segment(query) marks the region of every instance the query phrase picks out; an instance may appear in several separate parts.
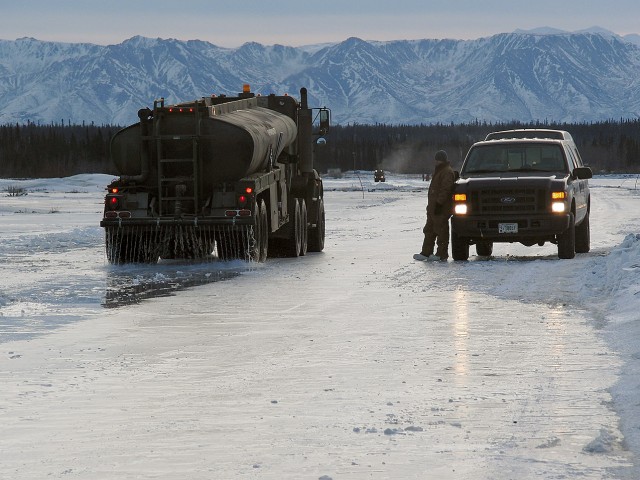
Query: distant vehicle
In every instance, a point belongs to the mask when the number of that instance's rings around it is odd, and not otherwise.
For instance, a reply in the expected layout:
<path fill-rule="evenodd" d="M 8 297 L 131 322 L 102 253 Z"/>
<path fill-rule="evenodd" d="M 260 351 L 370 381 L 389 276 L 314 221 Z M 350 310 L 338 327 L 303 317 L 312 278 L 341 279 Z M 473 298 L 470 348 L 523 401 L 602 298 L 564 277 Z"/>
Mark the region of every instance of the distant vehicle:
<path fill-rule="evenodd" d="M 526 246 L 541 245 L 550 242 L 557 245 L 559 258 L 572 259 L 576 253 L 587 253 L 590 249 L 590 195 L 588 181 L 592 176 L 592 170 L 584 165 L 571 135 L 566 131 L 539 129 L 523 129 L 490 133 L 485 140 L 472 145 L 465 159 L 455 186 L 451 236 L 453 260 L 468 260 L 469 246 L 475 244 L 478 256 L 488 256 L 492 254 L 494 242 L 518 242 Z"/>
<path fill-rule="evenodd" d="M 374 181 L 377 182 L 385 182 L 386 180 L 384 170 L 380 169 L 378 169 L 374 171 Z"/>
<path fill-rule="evenodd" d="M 327 176 L 334 178 L 342 178 L 343 174 L 342 175 L 342 170 L 339 168 L 329 168 L 327 171 Z"/>

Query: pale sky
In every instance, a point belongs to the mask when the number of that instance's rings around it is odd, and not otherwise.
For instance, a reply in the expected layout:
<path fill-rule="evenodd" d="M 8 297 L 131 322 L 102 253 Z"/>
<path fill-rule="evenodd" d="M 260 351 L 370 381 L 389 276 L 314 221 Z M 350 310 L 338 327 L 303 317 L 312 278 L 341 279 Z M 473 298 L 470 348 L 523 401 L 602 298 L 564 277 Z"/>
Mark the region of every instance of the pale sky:
<path fill-rule="evenodd" d="M 451 39 L 473 39 L 516 30 L 549 27 L 569 31 L 576 31 L 598 26 L 622 35 L 640 32 L 640 0 L 341 0 L 238 0 L 234 1 L 204 0 L 0 0 L 0 39 L 13 40 L 23 37 L 33 37 L 40 40 L 79 43 L 116 44 L 136 35 L 154 38 L 199 39 L 224 47 L 234 47 L 253 41 L 268 45 L 278 44 L 296 46 L 328 42 L 335 43 L 354 36 L 366 40 Z"/>

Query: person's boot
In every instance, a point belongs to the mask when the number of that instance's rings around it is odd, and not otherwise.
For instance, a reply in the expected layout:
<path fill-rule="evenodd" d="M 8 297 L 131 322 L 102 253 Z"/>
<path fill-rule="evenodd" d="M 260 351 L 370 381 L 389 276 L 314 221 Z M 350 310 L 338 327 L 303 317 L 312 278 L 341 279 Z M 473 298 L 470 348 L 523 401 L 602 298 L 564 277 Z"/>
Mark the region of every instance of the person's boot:
<path fill-rule="evenodd" d="M 449 256 L 448 253 L 448 244 L 446 247 L 444 246 L 438 248 L 435 255 L 437 259 L 443 261 L 447 261 Z"/>

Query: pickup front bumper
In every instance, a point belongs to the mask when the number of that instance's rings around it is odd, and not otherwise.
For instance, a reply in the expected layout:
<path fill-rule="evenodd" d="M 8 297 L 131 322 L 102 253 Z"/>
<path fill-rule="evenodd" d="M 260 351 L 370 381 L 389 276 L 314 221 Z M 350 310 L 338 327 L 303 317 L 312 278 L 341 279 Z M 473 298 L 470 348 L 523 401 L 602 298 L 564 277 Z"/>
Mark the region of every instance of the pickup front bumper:
<path fill-rule="evenodd" d="M 459 237 L 465 237 L 471 240 L 489 240 L 495 242 L 520 242 L 524 240 L 531 242 L 547 241 L 555 239 L 557 235 L 564 233 L 569 228 L 570 214 L 553 214 L 554 215 L 517 216 L 493 216 L 453 215 L 452 220 L 452 231 Z M 517 231 L 514 232 L 513 224 L 517 225 Z M 500 232 L 506 230 L 505 234 Z"/>

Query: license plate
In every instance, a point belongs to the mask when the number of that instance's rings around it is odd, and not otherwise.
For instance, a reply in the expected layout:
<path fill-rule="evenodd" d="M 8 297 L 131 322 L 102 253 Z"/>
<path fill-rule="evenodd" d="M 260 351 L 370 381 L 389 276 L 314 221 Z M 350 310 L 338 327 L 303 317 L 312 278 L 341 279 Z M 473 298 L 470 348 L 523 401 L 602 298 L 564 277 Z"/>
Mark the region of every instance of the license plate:
<path fill-rule="evenodd" d="M 505 233 L 518 233 L 518 224 L 516 223 L 499 223 L 498 226 L 498 230 L 500 234 Z"/>

